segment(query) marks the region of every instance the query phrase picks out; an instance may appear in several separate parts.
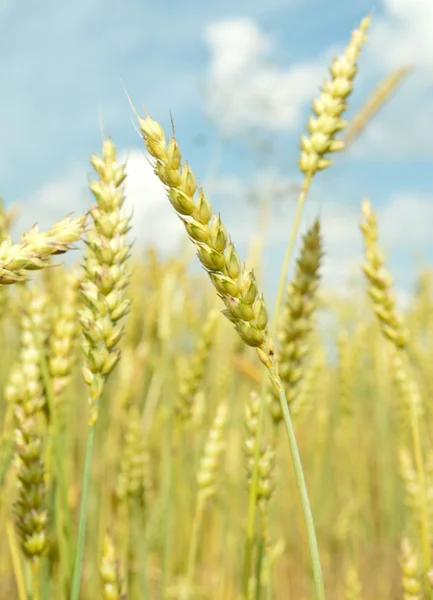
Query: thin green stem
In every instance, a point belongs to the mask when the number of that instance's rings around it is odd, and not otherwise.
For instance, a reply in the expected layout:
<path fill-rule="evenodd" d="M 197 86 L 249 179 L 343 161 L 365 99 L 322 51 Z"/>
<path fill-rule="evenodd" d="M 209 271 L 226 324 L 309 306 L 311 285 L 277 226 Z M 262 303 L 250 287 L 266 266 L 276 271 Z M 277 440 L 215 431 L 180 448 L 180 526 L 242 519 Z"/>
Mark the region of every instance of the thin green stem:
<path fill-rule="evenodd" d="M 204 513 L 205 503 L 202 498 L 199 498 L 196 506 L 189 550 L 187 573 L 187 580 L 191 590 L 194 585 L 195 571 L 197 554 L 200 538 L 201 527 Z"/>
<path fill-rule="evenodd" d="M 149 598 L 149 592 L 146 573 L 146 554 L 145 549 L 146 545 L 142 540 L 142 515 L 143 507 L 138 497 L 128 498 L 129 525 L 128 556 L 128 598 L 133 599 Z"/>
<path fill-rule="evenodd" d="M 164 600 L 166 592 L 167 583 L 169 579 L 171 554 L 171 543 L 172 498 L 173 476 L 174 472 L 173 463 L 173 426 L 174 418 L 173 411 L 170 410 L 166 427 L 165 443 L 166 451 L 164 475 L 164 529 L 163 548 L 162 567 L 160 593 L 160 599 Z"/>
<path fill-rule="evenodd" d="M 32 600 L 40 600 L 40 557 L 36 557 L 31 560 L 31 569 L 32 591 Z"/>
<path fill-rule="evenodd" d="M 12 461 L 14 454 L 14 445 L 12 439 L 8 439 L 4 436 L 1 442 L 0 447 L 0 486 L 2 487 L 4 483 L 7 473 Z"/>
<path fill-rule="evenodd" d="M 51 592 L 53 581 L 52 575 L 54 566 L 51 558 L 47 556 L 43 556 L 40 560 L 41 560 L 40 572 L 40 596 L 41 600 L 50 600 L 52 596 Z M 59 596 L 59 600 L 65 600 L 66 597 L 61 590 Z"/>
<path fill-rule="evenodd" d="M 147 556 L 148 552 L 147 547 L 146 540 L 142 537 L 139 542 L 136 542 L 138 547 L 139 555 L 140 566 L 139 577 L 141 588 L 144 600 L 150 600 L 150 593 L 148 581 L 147 568 Z M 141 531 L 143 530 L 142 526 L 140 530 Z"/>
<path fill-rule="evenodd" d="M 297 207 L 294 220 L 282 265 L 280 275 L 276 300 L 274 309 L 274 313 L 271 328 L 271 338 L 274 339 L 277 330 L 279 314 L 281 309 L 284 293 L 286 283 L 286 279 L 296 239 L 300 224 L 304 205 L 307 194 L 311 184 L 312 178 L 311 176 L 306 176 L 303 182 L 300 194 L 298 198 Z"/>
<path fill-rule="evenodd" d="M 308 542 L 316 595 L 317 600 L 325 600 L 325 593 L 319 553 L 313 518 L 301 461 L 288 405 L 285 392 L 278 377 L 275 377 L 275 382 L 279 388 L 278 393 L 284 421 L 291 452 L 292 460 L 301 501 Z"/>
<path fill-rule="evenodd" d="M 82 480 L 81 500 L 80 507 L 75 558 L 70 600 L 79 600 L 81 577 L 84 551 L 87 517 L 87 512 L 90 487 L 90 480 L 93 452 L 95 437 L 96 424 L 89 423 L 86 442 L 84 466 Z"/>
<path fill-rule="evenodd" d="M 264 377 L 261 386 L 259 410 L 257 421 L 257 428 L 255 440 L 254 455 L 254 462 L 249 497 L 249 506 L 248 513 L 247 532 L 245 546 L 243 580 L 242 590 L 244 599 L 248 598 L 249 583 L 251 572 L 252 561 L 255 533 L 255 528 L 256 510 L 259 476 L 260 446 L 260 442 L 262 435 L 265 407 L 265 403 L 268 386 L 268 382 L 266 377 Z"/>
<path fill-rule="evenodd" d="M 163 510 L 164 516 L 163 520 L 164 524 L 163 538 L 162 567 L 159 597 L 160 600 L 164 600 L 166 593 L 166 589 L 170 578 L 172 541 L 172 528 L 171 524 L 172 520 L 174 464 L 174 452 L 178 443 L 177 434 L 179 433 L 175 426 L 174 398 L 172 394 L 168 394 L 166 407 L 167 413 L 166 417 L 164 447 L 165 445 L 163 482 Z M 162 344 L 160 360 L 160 371 L 165 378 L 170 369 L 170 361 L 172 356 L 171 347 L 169 343 L 170 340 L 164 337 Z M 167 379 L 163 379 L 162 392 L 161 397 L 168 390 Z"/>
<path fill-rule="evenodd" d="M 291 452 L 292 460 L 301 501 L 307 535 L 317 600 L 325 600 L 325 594 L 323 578 L 317 541 L 312 513 L 295 434 L 292 422 L 285 392 L 278 376 L 271 371 L 272 377 L 278 387 L 278 393 L 287 435 Z M 275 338 L 283 297 L 286 277 L 301 219 L 304 204 L 312 179 L 312 175 L 307 175 L 304 180 L 298 200 L 296 213 L 289 240 L 282 266 L 271 331 L 271 335 Z"/>
<path fill-rule="evenodd" d="M 255 450 L 252 480 L 250 488 L 248 517 L 244 559 L 243 582 L 242 590 L 244 598 L 248 598 L 248 589 L 251 570 L 255 531 L 256 508 L 259 474 L 260 446 L 260 441 L 262 436 L 265 407 L 268 384 L 267 378 L 264 377 L 261 385 L 259 410 L 257 422 L 257 428 L 255 442 Z M 312 176 L 306 176 L 303 182 L 297 205 L 297 209 L 288 242 L 283 261 L 280 274 L 277 294 L 271 326 L 271 339 L 275 339 L 281 307 L 283 299 L 287 274 L 302 215 L 304 203 L 312 180 Z"/>
<path fill-rule="evenodd" d="M 255 600 L 260 600 L 261 596 L 262 588 L 262 571 L 263 561 L 265 550 L 265 545 L 263 536 L 261 536 L 258 546 L 256 561 L 256 583 L 255 596 Z"/>

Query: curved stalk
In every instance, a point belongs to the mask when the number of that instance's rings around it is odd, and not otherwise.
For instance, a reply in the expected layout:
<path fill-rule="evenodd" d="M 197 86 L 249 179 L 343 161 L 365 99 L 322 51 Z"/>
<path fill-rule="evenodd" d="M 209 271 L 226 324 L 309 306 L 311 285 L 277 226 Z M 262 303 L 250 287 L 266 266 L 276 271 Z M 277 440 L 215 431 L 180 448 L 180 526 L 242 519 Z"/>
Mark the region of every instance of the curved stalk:
<path fill-rule="evenodd" d="M 248 587 L 251 570 L 254 539 L 258 478 L 259 472 L 258 465 L 260 457 L 260 440 L 262 435 L 267 389 L 268 384 L 267 379 L 263 378 L 260 394 L 260 402 L 258 418 L 253 471 L 249 497 L 249 505 L 243 576 L 243 584 L 242 588 L 244 598 L 248 598 Z M 279 315 L 283 299 L 287 273 L 292 255 L 302 215 L 304 203 L 313 177 L 309 175 L 304 178 L 302 188 L 299 196 L 294 220 L 285 253 L 280 274 L 277 294 L 271 328 L 271 338 L 275 338 L 277 330 Z M 284 420 L 286 424 L 286 430 L 291 429 L 293 436 L 290 446 L 292 451 L 292 443 L 296 444 L 288 406 L 284 395 L 284 402 L 287 415 L 283 412 Z M 286 423 L 287 416 L 290 426 Z M 299 466 L 300 460 L 298 452 Z"/>
<path fill-rule="evenodd" d="M 289 442 L 294 470 L 301 501 L 308 542 L 316 595 L 317 600 L 325 600 L 325 593 L 319 553 L 313 518 L 301 461 L 286 396 L 280 380 L 277 376 L 274 381 L 279 387 L 278 392 L 286 431 Z"/>

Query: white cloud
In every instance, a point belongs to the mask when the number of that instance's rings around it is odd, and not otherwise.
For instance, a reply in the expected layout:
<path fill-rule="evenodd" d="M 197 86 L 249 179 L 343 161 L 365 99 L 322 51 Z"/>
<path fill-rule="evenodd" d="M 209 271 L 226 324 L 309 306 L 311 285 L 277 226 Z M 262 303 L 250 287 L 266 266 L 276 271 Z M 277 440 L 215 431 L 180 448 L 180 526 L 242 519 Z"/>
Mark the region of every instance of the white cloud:
<path fill-rule="evenodd" d="M 414 73 L 408 76 L 401 86 L 380 113 L 368 127 L 352 150 L 355 154 L 371 158 L 405 159 L 410 158 L 421 159 L 431 156 L 433 149 L 433 139 L 428 128 L 431 121 L 433 95 L 433 2 L 429 0 L 383 0 L 383 13 L 377 16 L 373 13 L 371 31 L 363 52 L 361 76 L 372 74 L 376 79 L 398 68 L 408 66 L 414 69 Z"/>
<path fill-rule="evenodd" d="M 290 129 L 297 126 L 304 103 L 311 100 L 325 74 L 325 66 L 322 61 L 298 63 L 288 68 L 281 68 L 269 62 L 268 57 L 273 46 L 272 39 L 261 31 L 255 21 L 247 18 L 238 18 L 219 21 L 209 25 L 204 36 L 211 50 L 207 96 L 208 111 L 225 135 L 232 135 L 251 126 L 265 126 L 271 130 Z"/>
<path fill-rule="evenodd" d="M 408 248 L 420 249 L 429 245 L 433 245 L 432 231 L 433 217 L 433 195 L 429 196 L 414 192 L 402 192 L 394 195 L 392 201 L 380 210 L 380 215 L 381 223 L 380 227 L 383 237 L 387 244 L 392 248 L 408 246 Z"/>
<path fill-rule="evenodd" d="M 161 251 L 166 252 L 174 252 L 185 237 L 185 231 L 183 226 L 169 202 L 164 188 L 154 173 L 151 165 L 143 152 L 134 150 L 127 157 L 126 204 L 129 209 L 133 211 L 132 227 L 132 236 L 136 238 L 136 245 L 153 245 Z M 120 161 L 125 157 L 120 156 Z"/>
<path fill-rule="evenodd" d="M 86 191 L 87 187 L 85 167 L 73 166 L 65 176 L 53 181 L 48 182 L 29 196 L 18 200 L 21 211 L 13 229 L 14 236 L 19 237 L 19 232 L 28 230 L 35 222 L 41 230 L 48 228 L 54 222 L 73 212 L 75 216 L 87 210 L 89 203 L 86 199 Z"/>
<path fill-rule="evenodd" d="M 213 52 L 212 61 L 212 69 L 214 77 L 218 79 L 236 77 L 251 65 L 261 60 L 264 54 L 269 50 L 270 40 L 262 33 L 251 19 L 246 18 L 222 21 L 209 26 L 206 33 L 206 40 Z"/>
<path fill-rule="evenodd" d="M 373 13 L 373 26 L 369 42 L 369 51 L 376 62 L 389 69 L 399 67 L 408 64 L 416 68 L 420 67 L 428 70 L 433 77 L 433 2 L 429 0 L 383 0 L 384 15 L 376 19 Z"/>
<path fill-rule="evenodd" d="M 433 79 L 431 84 L 421 72 L 407 75 L 407 80 L 403 82 L 401 88 L 397 90 L 388 103 L 362 134 L 360 138 L 349 151 L 355 156 L 362 156 L 371 160 L 376 158 L 401 161 L 408 159 L 415 160 L 429 158 L 433 153 L 433 137 L 430 133 L 429 128 L 431 120 L 433 97 Z"/>
<path fill-rule="evenodd" d="M 127 169 L 125 209 L 133 212 L 131 237 L 136 239 L 136 246 L 153 245 L 163 252 L 174 252 L 185 235 L 183 226 L 175 214 L 166 196 L 164 188 L 153 172 L 151 165 L 142 151 L 135 149 L 129 152 L 119 152 L 119 162 L 126 161 Z M 91 203 L 91 195 L 87 188 L 86 167 L 75 166 L 64 177 L 52 182 L 48 182 L 28 198 L 24 198 L 22 204 L 24 208 L 14 228 L 14 238 L 18 237 L 20 232 L 26 230 L 37 222 L 41 230 L 49 227 L 52 223 L 70 213 L 79 214 L 87 210 Z"/>
<path fill-rule="evenodd" d="M 407 192 L 393 195 L 388 202 L 378 205 L 372 200 L 373 209 L 378 213 L 379 243 L 385 252 L 387 269 L 391 271 L 395 279 L 397 288 L 402 292 L 407 291 L 417 273 L 413 261 L 416 254 L 428 257 L 433 256 L 433 241 L 431 235 L 431 224 L 433 220 L 433 196 L 423 195 L 416 192 Z M 323 206 L 322 228 L 325 247 L 323 277 L 325 287 L 342 289 L 353 274 L 355 278 L 361 273 L 360 266 L 363 259 L 363 240 L 359 225 L 361 217 L 361 206 L 345 207 L 340 203 Z"/>

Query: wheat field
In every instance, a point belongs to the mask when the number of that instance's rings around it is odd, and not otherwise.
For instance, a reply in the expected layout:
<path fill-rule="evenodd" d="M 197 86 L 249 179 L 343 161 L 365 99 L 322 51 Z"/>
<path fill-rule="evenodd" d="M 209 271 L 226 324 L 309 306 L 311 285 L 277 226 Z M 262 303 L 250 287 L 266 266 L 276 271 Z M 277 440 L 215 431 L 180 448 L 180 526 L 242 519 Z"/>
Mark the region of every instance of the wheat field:
<path fill-rule="evenodd" d="M 366 289 L 350 302 L 322 287 L 321 276 L 327 245 L 319 217 L 304 229 L 301 216 L 311 188 L 323 169 L 334 168 L 334 155 L 353 143 L 408 71 L 402 68 L 389 76 L 349 123 L 344 117 L 357 76 L 357 61 L 368 36 L 369 16 L 353 31 L 344 53 L 333 62 L 316 98 L 300 144 L 299 169 L 303 178 L 295 218 L 287 226 L 288 236 L 275 305 L 269 306 L 253 263 L 236 251 L 236 230 L 228 231 L 183 153 L 180 142 L 149 116 L 133 110 L 144 147 L 170 203 L 184 225 L 188 251 L 164 258 L 152 247 L 140 252 L 130 241 L 131 216 L 125 211 L 125 165 L 118 161 L 114 140 L 104 139 L 100 153 L 91 154 L 91 206 L 87 214 L 67 217 L 41 233 L 35 225 L 14 244 L 9 234 L 15 211 L 0 207 L 0 336 L 3 350 L 0 365 L 0 597 L 24 600 L 154 600 L 189 600 L 426 599 L 433 596 L 432 534 L 433 522 L 433 413 L 429 403 L 433 384 L 433 271 L 422 270 L 409 307 L 401 311 L 380 239 L 381 225 L 369 200 L 359 198 L 359 234 L 365 253 L 358 258 Z M 84 245 L 79 261 L 63 261 L 64 255 L 83 239 Z"/>

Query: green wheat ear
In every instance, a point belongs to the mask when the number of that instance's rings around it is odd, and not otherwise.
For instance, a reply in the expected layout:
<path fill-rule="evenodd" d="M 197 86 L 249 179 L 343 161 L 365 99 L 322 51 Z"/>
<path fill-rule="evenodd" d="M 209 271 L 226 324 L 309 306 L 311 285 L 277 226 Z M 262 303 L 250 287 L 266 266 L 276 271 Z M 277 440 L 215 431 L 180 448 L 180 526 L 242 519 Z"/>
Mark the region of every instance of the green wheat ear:
<path fill-rule="evenodd" d="M 323 254 L 322 245 L 322 239 L 319 220 L 316 220 L 304 236 L 302 246 L 298 260 L 294 280 L 288 285 L 285 304 L 281 315 L 278 335 L 279 343 L 279 367 L 280 377 L 285 389 L 288 405 L 292 405 L 297 395 L 300 383 L 304 375 L 304 360 L 308 352 L 308 338 L 313 326 L 313 317 L 316 304 L 316 296 L 319 280 L 319 271 Z M 271 413 L 274 422 L 277 426 L 283 418 L 279 400 L 276 393 L 273 389 L 269 400 Z"/>
<path fill-rule="evenodd" d="M 125 240 L 130 227 L 130 216 L 124 213 L 124 189 L 123 184 L 126 177 L 125 166 L 117 164 L 115 146 L 111 140 L 104 140 L 101 156 L 93 155 L 90 161 L 99 179 L 90 181 L 89 187 L 95 198 L 96 204 L 91 211 L 92 227 L 88 229 L 86 242 L 87 248 L 84 265 L 84 273 L 81 283 L 81 294 L 84 304 L 79 316 L 84 336 L 82 347 L 86 356 L 83 371 L 84 380 L 90 388 L 91 423 L 97 423 L 99 409 L 98 405 L 107 376 L 112 372 L 120 357 L 119 342 L 123 334 L 123 319 L 128 312 L 131 301 L 127 298 L 126 291 L 129 279 L 128 261 L 131 245 Z"/>

